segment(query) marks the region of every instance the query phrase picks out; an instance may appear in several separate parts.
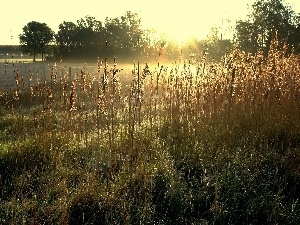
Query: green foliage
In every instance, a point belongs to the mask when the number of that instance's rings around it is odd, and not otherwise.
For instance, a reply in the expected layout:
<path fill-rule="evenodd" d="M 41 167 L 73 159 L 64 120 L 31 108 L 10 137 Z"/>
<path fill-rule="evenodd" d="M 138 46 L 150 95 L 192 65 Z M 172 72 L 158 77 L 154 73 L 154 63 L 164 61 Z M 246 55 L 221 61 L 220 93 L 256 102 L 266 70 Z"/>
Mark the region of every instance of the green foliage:
<path fill-rule="evenodd" d="M 82 58 L 91 60 L 97 57 L 115 57 L 117 54 L 119 58 L 127 59 L 131 58 L 136 60 L 136 57 L 149 61 L 161 58 L 169 60 L 178 60 L 178 55 L 183 58 L 190 54 L 194 58 L 209 53 L 207 59 L 220 61 L 221 57 L 231 48 L 231 41 L 220 39 L 217 28 L 212 28 L 212 34 L 205 40 L 188 40 L 180 45 L 174 41 L 167 39 L 164 34 L 159 34 L 154 30 L 142 30 L 142 20 L 137 13 L 127 11 L 124 15 L 114 18 L 106 18 L 103 23 L 90 16 L 86 16 L 78 20 L 77 23 L 67 21 L 63 21 L 59 26 L 59 31 L 55 34 L 49 29 L 45 23 L 42 24 L 34 21 L 27 24 L 23 29 L 23 34 L 20 35 L 20 41 L 23 51 L 34 55 L 48 53 L 56 58 L 73 59 Z M 52 40 L 56 43 L 50 46 L 48 45 Z M 39 30 L 39 32 L 31 32 L 31 30 Z"/>
<path fill-rule="evenodd" d="M 77 24 L 65 21 L 59 25 L 59 30 L 55 37 L 59 51 L 55 53 L 58 56 L 63 56 L 68 58 L 77 57 L 89 57 L 94 58 L 99 56 L 103 57 L 114 56 L 118 53 L 120 57 L 131 55 L 133 55 L 140 46 L 144 45 L 143 36 L 143 31 L 141 28 L 141 20 L 137 14 L 129 11 L 119 18 L 106 18 L 103 26 L 101 21 L 97 21 L 94 17 L 88 16 L 77 21 Z"/>
<path fill-rule="evenodd" d="M 299 40 L 295 39 L 295 35 L 299 33 L 298 28 L 299 18 L 293 10 L 281 0 L 275 0 L 271 1 L 267 0 L 257 0 L 252 6 L 252 10 L 249 15 L 247 20 L 243 21 L 237 21 L 236 29 L 237 35 L 237 40 L 242 50 L 255 54 L 259 51 L 263 51 L 266 57 L 270 49 L 271 41 L 274 39 L 275 35 L 282 44 L 286 43 L 298 53 L 299 53 Z"/>
<path fill-rule="evenodd" d="M 55 37 L 57 45 L 58 45 L 59 51 L 62 55 L 66 55 L 71 52 L 73 51 L 77 44 L 77 35 L 76 24 L 72 22 L 67 22 L 65 21 L 59 25 L 59 30 Z"/>
<path fill-rule="evenodd" d="M 23 52 L 32 54 L 34 58 L 33 59 L 34 62 L 37 54 L 42 54 L 42 59 L 44 54 L 48 52 L 48 47 L 49 43 L 51 43 L 53 39 L 54 33 L 47 25 L 46 23 L 42 23 L 34 21 L 32 21 L 23 27 L 23 33 L 19 35 L 20 42 Z"/>

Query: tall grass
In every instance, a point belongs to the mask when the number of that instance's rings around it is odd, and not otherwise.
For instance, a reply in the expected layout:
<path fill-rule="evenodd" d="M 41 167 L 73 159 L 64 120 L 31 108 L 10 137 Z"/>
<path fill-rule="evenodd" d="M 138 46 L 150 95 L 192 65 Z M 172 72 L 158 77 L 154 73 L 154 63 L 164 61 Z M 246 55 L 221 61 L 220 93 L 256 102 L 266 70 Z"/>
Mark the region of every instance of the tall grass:
<path fill-rule="evenodd" d="M 194 63 L 188 60 L 180 64 L 150 66 L 143 67 L 138 63 L 133 65 L 131 75 L 120 69 L 115 58 L 110 68 L 108 59 L 99 59 L 95 64 L 96 71 L 90 71 L 85 67 L 70 74 L 63 62 L 50 66 L 50 72 L 35 71 L 29 68 L 21 73 L 16 62 L 11 72 L 4 64 L 4 72 L 0 76 L 15 76 L 15 85 L 1 86 L 0 155 L 0 175 L 1 195 L 0 220 L 2 224 L 36 223 L 41 224 L 203 224 L 299 224 L 299 170 L 300 118 L 299 114 L 300 74 L 299 56 L 286 53 L 285 47 L 280 48 L 275 38 L 271 46 L 268 59 L 264 61 L 263 54 L 248 55 L 236 49 L 225 55 L 220 63 L 208 62 L 205 54 Z"/>

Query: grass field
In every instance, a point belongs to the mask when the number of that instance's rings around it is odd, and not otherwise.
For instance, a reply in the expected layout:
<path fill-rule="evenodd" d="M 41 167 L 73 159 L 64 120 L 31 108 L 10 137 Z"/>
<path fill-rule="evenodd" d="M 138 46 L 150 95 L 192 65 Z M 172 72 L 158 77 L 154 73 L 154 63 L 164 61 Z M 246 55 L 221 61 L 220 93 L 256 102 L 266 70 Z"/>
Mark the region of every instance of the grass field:
<path fill-rule="evenodd" d="M 6 62 L 10 64 L 17 63 L 33 63 L 33 59 L 31 58 L 23 58 L 25 57 L 19 58 L 10 58 L 12 57 L 5 58 L 1 57 L 0 59 L 0 63 L 4 63 L 3 64 Z M 42 61 L 39 57 L 38 59 L 37 57 L 36 62 L 40 62 Z"/>
<path fill-rule="evenodd" d="M 296 55 L 286 56 L 285 49 L 280 49 L 274 40 L 267 61 L 261 55 L 251 56 L 236 50 L 225 56 L 220 63 L 210 63 L 202 56 L 192 65 L 187 63 L 163 65 L 156 62 L 145 69 L 145 62 L 128 65 L 111 59 L 107 62 L 97 59 L 92 64 L 78 63 L 29 63 L 1 64 L 0 75 L 0 188 L 0 224 L 246 224 L 300 224 L 299 192 L 300 170 L 300 58 Z"/>

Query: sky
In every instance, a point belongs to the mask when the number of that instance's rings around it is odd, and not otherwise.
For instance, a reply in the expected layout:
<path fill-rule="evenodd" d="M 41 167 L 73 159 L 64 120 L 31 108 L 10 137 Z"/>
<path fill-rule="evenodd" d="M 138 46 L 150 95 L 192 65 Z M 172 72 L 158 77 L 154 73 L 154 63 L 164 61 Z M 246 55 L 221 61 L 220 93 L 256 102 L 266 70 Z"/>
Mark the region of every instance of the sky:
<path fill-rule="evenodd" d="M 230 35 L 230 29 L 226 28 L 227 25 L 232 26 L 237 19 L 245 19 L 249 11 L 249 8 L 256 0 L 182 0 L 178 1 L 174 0 L 117 0 L 112 1 L 94 0 L 85 0 L 81 1 L 67 0 L 32 0 L 28 1 L 20 0 L 9 1 L 1 2 L 0 23 L 0 45 L 10 45 L 19 44 L 19 36 L 22 32 L 22 28 L 29 22 L 34 21 L 45 23 L 55 32 L 57 32 L 59 24 L 65 21 L 76 23 L 76 21 L 88 15 L 93 17 L 97 20 L 104 22 L 105 18 L 115 18 L 124 15 L 126 11 L 130 11 L 138 13 L 142 20 L 143 28 L 155 28 L 158 32 L 163 32 L 179 41 L 183 41 L 191 36 L 201 39 L 207 37 L 212 27 L 217 27 L 226 38 L 226 33 Z M 300 0 L 284 0 L 292 7 L 295 12 L 300 13 Z"/>

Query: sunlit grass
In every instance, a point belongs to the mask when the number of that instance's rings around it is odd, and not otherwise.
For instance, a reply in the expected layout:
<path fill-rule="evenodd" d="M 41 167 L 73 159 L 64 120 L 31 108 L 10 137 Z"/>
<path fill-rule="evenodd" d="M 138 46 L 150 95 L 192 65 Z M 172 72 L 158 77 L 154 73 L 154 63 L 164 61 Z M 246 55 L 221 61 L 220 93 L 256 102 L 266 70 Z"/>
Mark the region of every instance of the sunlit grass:
<path fill-rule="evenodd" d="M 299 224 L 299 168 L 300 122 L 299 111 L 300 77 L 299 56 L 293 55 L 285 56 L 285 49 L 279 49 L 274 40 L 268 60 L 264 61 L 261 55 L 251 56 L 234 49 L 222 58 L 220 63 L 208 62 L 203 54 L 193 63 L 187 59 L 181 63 L 160 64 L 155 62 L 145 69 L 145 64 L 136 63 L 129 68 L 118 64 L 116 60 L 109 62 L 100 59 L 92 66 L 84 65 L 76 68 L 60 63 L 46 64 L 46 71 L 40 64 L 32 64 L 16 71 L 20 64 L 10 65 L 0 75 L 9 86 L 1 85 L 0 132 L 0 169 L 1 199 L 0 216 L 2 224 L 34 223 L 77 224 L 176 224 Z"/>

